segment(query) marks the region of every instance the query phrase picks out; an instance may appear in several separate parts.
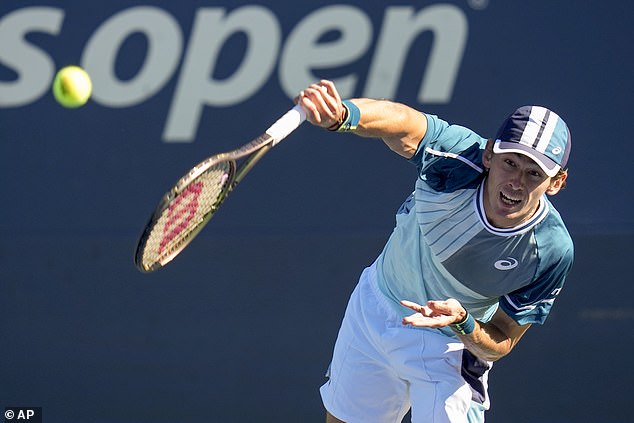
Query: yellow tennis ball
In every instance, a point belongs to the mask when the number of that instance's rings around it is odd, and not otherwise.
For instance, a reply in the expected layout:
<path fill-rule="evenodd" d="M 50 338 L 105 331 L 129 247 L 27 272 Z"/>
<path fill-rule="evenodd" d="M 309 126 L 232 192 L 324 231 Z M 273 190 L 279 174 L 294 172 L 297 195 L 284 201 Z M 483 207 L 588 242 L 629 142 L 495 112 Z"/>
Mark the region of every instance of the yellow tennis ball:
<path fill-rule="evenodd" d="M 55 98 L 62 106 L 69 108 L 76 108 L 85 104 L 91 96 L 92 90 L 92 83 L 90 78 L 86 71 L 77 66 L 68 66 L 59 70 L 54 79 L 52 90 Z"/>

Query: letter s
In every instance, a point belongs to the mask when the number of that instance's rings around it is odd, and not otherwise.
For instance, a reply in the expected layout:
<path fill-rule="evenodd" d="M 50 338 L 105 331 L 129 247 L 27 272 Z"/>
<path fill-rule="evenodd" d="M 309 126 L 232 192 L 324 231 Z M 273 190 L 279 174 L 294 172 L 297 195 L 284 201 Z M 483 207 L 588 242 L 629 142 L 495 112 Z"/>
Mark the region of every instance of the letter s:
<path fill-rule="evenodd" d="M 55 35 L 59 33 L 64 16 L 64 11 L 58 8 L 46 7 L 30 7 L 16 10 L 3 17 L 0 21 L 0 63 L 14 70 L 18 75 L 17 81 L 0 81 L 0 107 L 16 107 L 24 105 L 36 100 L 49 90 L 55 70 L 55 64 L 48 54 L 41 49 L 34 46 L 26 41 L 25 35 L 31 32 L 43 32 Z"/>

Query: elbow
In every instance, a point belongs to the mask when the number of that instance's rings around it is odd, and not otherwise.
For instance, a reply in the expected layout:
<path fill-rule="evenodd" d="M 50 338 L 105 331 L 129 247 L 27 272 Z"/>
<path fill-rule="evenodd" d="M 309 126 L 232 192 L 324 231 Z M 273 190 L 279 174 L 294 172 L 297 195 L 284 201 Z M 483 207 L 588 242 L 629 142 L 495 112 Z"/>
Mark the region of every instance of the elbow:
<path fill-rule="evenodd" d="M 510 351 L 504 352 L 485 351 L 477 353 L 470 351 L 479 358 L 486 361 L 493 362 L 497 361 L 506 356 Z"/>
<path fill-rule="evenodd" d="M 509 354 L 512 350 L 515 344 L 511 339 L 506 338 L 506 339 L 495 342 L 480 342 L 471 340 L 463 339 L 466 347 L 472 354 L 483 360 L 492 362 L 497 361 Z"/>

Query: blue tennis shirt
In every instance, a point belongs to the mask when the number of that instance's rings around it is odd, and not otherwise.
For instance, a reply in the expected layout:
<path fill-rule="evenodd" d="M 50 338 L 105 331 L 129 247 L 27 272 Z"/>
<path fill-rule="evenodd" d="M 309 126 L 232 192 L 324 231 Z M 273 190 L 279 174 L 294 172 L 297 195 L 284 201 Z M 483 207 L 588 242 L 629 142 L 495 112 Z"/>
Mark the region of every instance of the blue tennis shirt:
<path fill-rule="evenodd" d="M 546 197 L 541 198 L 539 208 L 531 219 L 514 228 L 496 228 L 487 221 L 483 206 L 483 182 L 486 177 L 482 161 L 482 154 L 487 140 L 466 127 L 450 124 L 432 115 L 427 115 L 428 129 L 415 154 L 410 160 L 417 166 L 418 174 L 414 192 L 406 199 L 396 214 L 396 225 L 376 263 L 379 288 L 402 317 L 413 312 L 399 303 L 403 298 L 423 305 L 429 300 L 444 300 L 455 297 L 478 320 L 487 322 L 499 306 L 519 324 L 543 323 L 563 285 L 573 263 L 573 243 L 560 215 Z"/>

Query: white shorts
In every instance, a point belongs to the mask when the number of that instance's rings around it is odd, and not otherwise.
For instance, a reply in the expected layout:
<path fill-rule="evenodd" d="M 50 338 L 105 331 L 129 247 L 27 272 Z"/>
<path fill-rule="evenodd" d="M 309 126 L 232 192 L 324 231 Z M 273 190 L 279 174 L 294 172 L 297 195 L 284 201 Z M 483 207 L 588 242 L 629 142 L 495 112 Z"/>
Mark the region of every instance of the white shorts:
<path fill-rule="evenodd" d="M 412 412 L 412 422 L 436 423 L 475 422 L 484 421 L 484 410 L 489 407 L 486 395 L 486 384 L 487 364 L 475 383 L 483 397 L 480 403 L 472 403 L 473 387 L 465 380 L 463 365 L 464 345 L 456 339 L 443 335 L 438 330 L 407 327 L 402 324 L 400 318 L 377 288 L 374 265 L 364 271 L 349 301 L 334 349 L 333 357 L 328 373 L 329 380 L 320 389 L 324 405 L 330 414 L 347 423 L 400 423 L 411 406 Z"/>

